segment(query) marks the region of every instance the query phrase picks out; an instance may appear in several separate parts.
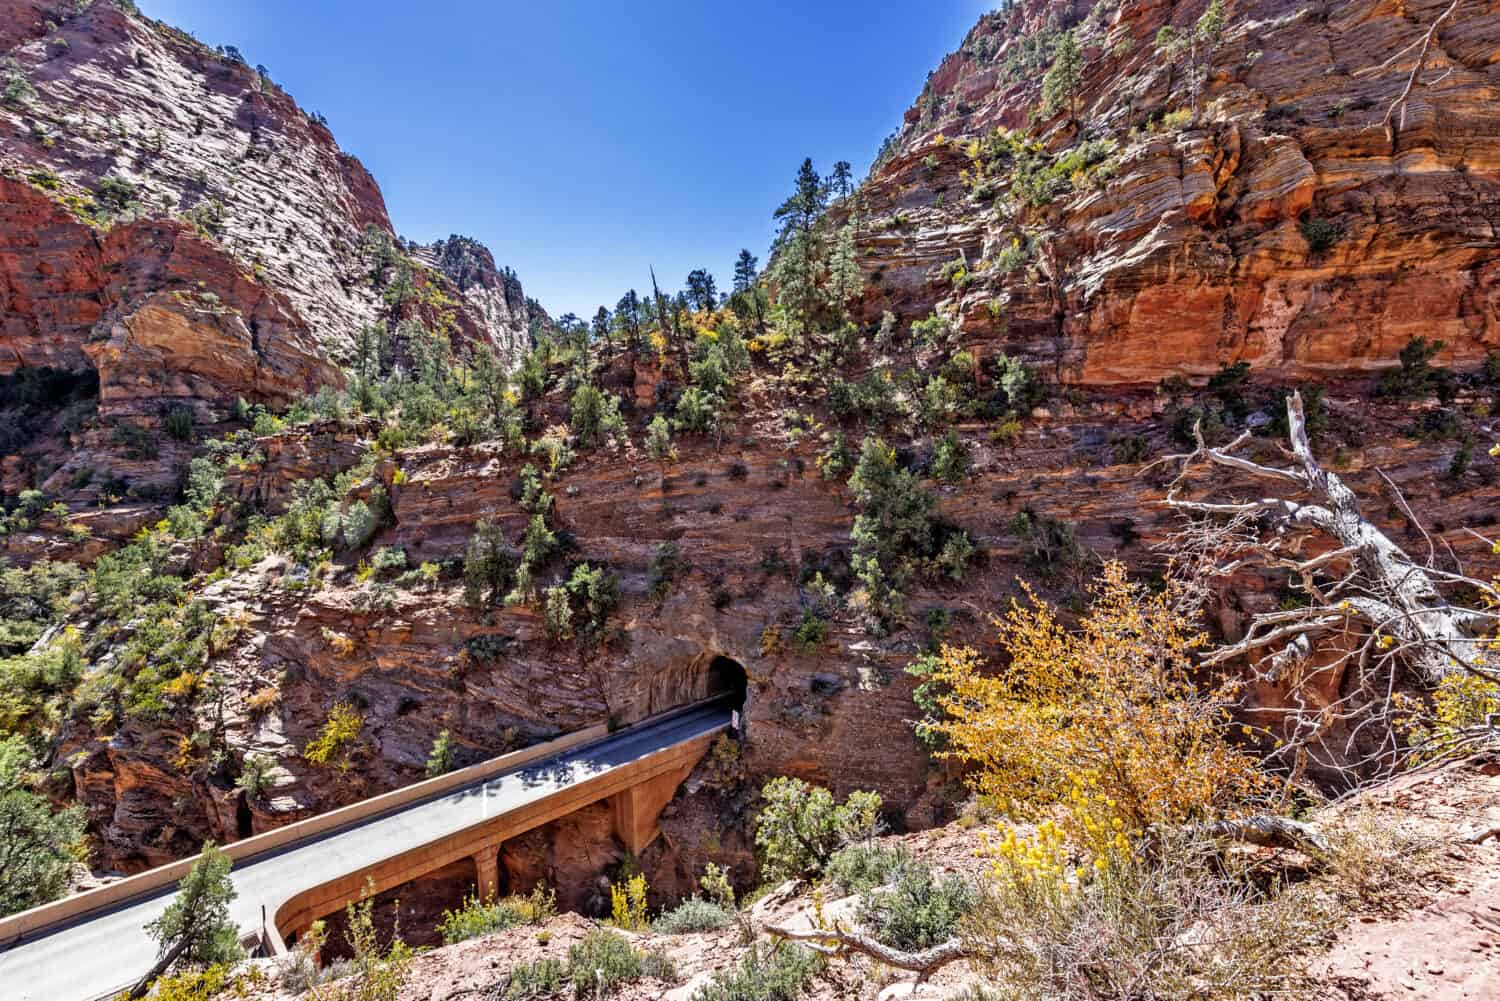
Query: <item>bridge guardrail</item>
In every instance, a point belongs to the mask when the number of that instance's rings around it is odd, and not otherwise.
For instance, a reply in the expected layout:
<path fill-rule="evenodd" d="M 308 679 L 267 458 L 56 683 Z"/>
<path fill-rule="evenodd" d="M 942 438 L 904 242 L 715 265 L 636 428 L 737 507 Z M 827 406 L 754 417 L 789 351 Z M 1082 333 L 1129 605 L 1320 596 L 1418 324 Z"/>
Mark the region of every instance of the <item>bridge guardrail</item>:
<path fill-rule="evenodd" d="M 540 760 L 586 746 L 611 735 L 607 725 L 600 724 L 461 769 L 225 845 L 222 849 L 235 863 L 270 853 L 291 843 L 339 829 Z M 7 948 L 23 937 L 160 890 L 181 880 L 189 871 L 197 856 L 169 863 L 86 892 L 0 918 L 0 950 Z"/>

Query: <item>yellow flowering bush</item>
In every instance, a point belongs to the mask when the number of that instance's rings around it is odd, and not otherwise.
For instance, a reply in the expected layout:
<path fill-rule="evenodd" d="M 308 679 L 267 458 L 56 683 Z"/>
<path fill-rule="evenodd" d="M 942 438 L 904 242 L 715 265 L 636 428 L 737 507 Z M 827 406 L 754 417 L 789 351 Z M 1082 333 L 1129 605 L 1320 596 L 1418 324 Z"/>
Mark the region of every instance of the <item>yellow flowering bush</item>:
<path fill-rule="evenodd" d="M 341 771 L 346 771 L 350 764 L 349 755 L 353 745 L 357 740 L 365 722 L 364 716 L 350 703 L 340 702 L 333 706 L 318 736 L 303 749 L 303 757 L 311 764 L 321 766 L 332 764 Z"/>
<path fill-rule="evenodd" d="M 973 785 L 1017 819 L 1050 818 L 1059 808 L 1065 835 L 1090 849 L 1157 824 L 1197 821 L 1241 813 L 1267 791 L 1268 780 L 1250 755 L 1228 743 L 1228 709 L 1238 689 L 1229 682 L 1202 688 L 1193 670 L 1193 654 L 1206 640 L 1183 609 L 1181 590 L 1171 584 L 1156 593 L 1128 579 L 1123 564 L 1109 563 L 1092 589 L 1090 604 L 1076 628 L 1070 628 L 1027 589 L 1028 603 L 1016 603 L 995 623 L 1008 663 L 992 671 L 972 648 L 943 647 L 926 686 L 935 711 L 923 727 L 942 740 L 938 756 L 971 766 Z"/>

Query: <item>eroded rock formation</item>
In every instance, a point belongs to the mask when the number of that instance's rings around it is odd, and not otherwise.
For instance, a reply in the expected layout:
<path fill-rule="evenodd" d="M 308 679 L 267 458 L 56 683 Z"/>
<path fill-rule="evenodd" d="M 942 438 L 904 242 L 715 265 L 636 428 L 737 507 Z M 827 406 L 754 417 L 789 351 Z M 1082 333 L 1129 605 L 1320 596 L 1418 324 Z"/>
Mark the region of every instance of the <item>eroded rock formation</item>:
<path fill-rule="evenodd" d="M 1152 42 L 1161 27 L 1191 27 L 1205 3 L 1125 0 L 1117 2 L 1021 3 L 985 18 L 935 72 L 856 199 L 869 315 L 954 312 L 974 342 L 1043 364 L 1069 383 L 1096 386 L 1153 383 L 1174 375 L 1210 375 L 1226 362 L 1247 361 L 1265 378 L 1316 379 L 1389 366 L 1412 336 L 1442 339 L 1447 363 L 1475 364 L 1500 343 L 1500 253 L 1496 239 L 1500 162 L 1500 13 L 1488 4 L 1466 4 L 1443 26 L 1393 145 L 1381 121 L 1411 75 L 1422 34 L 1448 3 L 1371 0 L 1323 4 L 1268 0 L 1226 4 L 1228 28 L 1213 58 L 1197 123 L 1190 121 L 1185 61 L 1163 58 Z M 1093 141 L 1100 163 L 1056 174 L 1045 197 L 1018 197 L 1007 179 L 981 184 L 967 146 L 995 130 L 1026 129 L 1040 129 L 1047 161 Z M 1063 109 L 1034 123 L 1046 51 L 1063 27 L 1077 30 L 1087 64 L 1076 126 Z M 969 280 L 958 289 L 938 272 L 961 257 Z"/>
<path fill-rule="evenodd" d="M 238 397 L 285 407 L 321 385 L 338 384 L 362 328 L 393 318 L 384 284 L 394 235 L 379 188 L 360 162 L 340 149 L 321 117 L 305 112 L 267 76 L 230 50 L 212 50 L 183 33 L 107 2 L 80 5 L 70 2 L 0 4 L 0 22 L 7 26 L 6 75 L 17 91 L 0 112 L 0 374 L 25 366 L 100 369 L 104 414 L 144 413 L 178 401 L 221 412 Z M 436 283 L 438 292 L 394 313 L 452 325 L 467 343 L 490 343 L 508 360 L 526 345 L 527 301 L 513 272 L 500 273 L 483 246 L 457 238 L 412 258 L 431 265 L 413 278 L 417 288 Z"/>

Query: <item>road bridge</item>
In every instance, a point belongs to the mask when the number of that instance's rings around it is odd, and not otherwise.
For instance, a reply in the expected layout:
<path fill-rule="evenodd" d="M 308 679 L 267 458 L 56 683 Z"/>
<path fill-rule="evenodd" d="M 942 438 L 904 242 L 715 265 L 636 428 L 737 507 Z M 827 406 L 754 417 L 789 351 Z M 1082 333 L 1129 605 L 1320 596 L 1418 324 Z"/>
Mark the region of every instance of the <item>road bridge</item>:
<path fill-rule="evenodd" d="M 720 733 L 730 726 L 733 700 L 722 699 L 646 721 L 614 733 L 598 727 L 228 845 L 237 896 L 230 910 L 245 939 L 276 955 L 314 922 L 371 892 L 383 892 L 468 857 L 473 859 L 480 895 L 497 892 L 499 854 L 505 841 L 596 802 L 610 802 L 617 838 L 635 854 L 657 837 L 659 814 Z M 156 946 L 143 929 L 166 908 L 193 860 L 185 860 L 0 920 L 0 997 L 8 1001 L 93 1001 L 125 989 L 155 962 Z"/>

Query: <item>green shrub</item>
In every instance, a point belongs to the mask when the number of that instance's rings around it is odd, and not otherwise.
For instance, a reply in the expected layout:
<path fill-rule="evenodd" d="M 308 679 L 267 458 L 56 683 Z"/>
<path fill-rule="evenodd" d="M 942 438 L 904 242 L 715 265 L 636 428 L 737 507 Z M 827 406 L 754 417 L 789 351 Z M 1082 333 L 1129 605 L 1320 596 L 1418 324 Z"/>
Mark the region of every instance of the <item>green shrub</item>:
<path fill-rule="evenodd" d="M 910 327 L 910 334 L 915 341 L 927 347 L 938 348 L 946 347 L 956 341 L 960 333 L 958 325 L 946 316 L 935 312 L 925 319 L 913 322 Z"/>
<path fill-rule="evenodd" d="M 465 600 L 471 608 L 477 609 L 485 605 L 498 605 L 512 584 L 518 563 L 517 557 L 507 545 L 500 524 L 482 519 L 477 525 L 465 551 L 463 570 Z"/>
<path fill-rule="evenodd" d="M 572 397 L 570 425 L 582 448 L 595 448 L 624 434 L 624 422 L 620 412 L 620 401 L 615 395 L 602 392 L 592 385 L 587 383 L 579 386 Z"/>
<path fill-rule="evenodd" d="M 36 92 L 20 63 L 13 57 L 7 57 L 0 66 L 0 100 L 12 105 L 22 105 L 35 98 Z"/>
<path fill-rule="evenodd" d="M 350 753 L 357 743 L 365 721 L 364 716 L 349 702 L 338 702 L 331 708 L 317 737 L 304 748 L 303 757 L 311 764 L 318 766 L 332 765 L 342 772 L 347 770 L 350 765 Z"/>
<path fill-rule="evenodd" d="M 69 874 L 85 843 L 86 819 L 80 807 L 54 813 L 48 801 L 29 790 L 26 775 L 37 764 L 20 734 L 0 738 L 0 856 L 7 860 L 0 868 L 0 917 L 37 906 L 62 896 L 67 889 Z"/>
<path fill-rule="evenodd" d="M 47 628 L 61 618 L 69 608 L 69 599 L 85 579 L 85 571 L 74 563 L 39 560 L 26 567 L 11 567 L 0 564 L 0 658 L 23 653 L 31 648 Z"/>
<path fill-rule="evenodd" d="M 956 876 L 939 881 L 926 866 L 909 864 L 896 869 L 894 884 L 882 892 L 867 894 L 862 900 L 856 917 L 881 942 L 902 950 L 918 951 L 933 947 L 955 936 L 960 919 L 971 910 L 976 900 L 976 890 L 967 880 Z"/>
<path fill-rule="evenodd" d="M 1450 370 L 1431 365 L 1431 361 L 1444 347 L 1443 340 L 1429 340 L 1423 336 L 1410 339 L 1399 354 L 1400 368 L 1383 373 L 1376 390 L 1379 396 L 1412 401 L 1435 394 L 1442 403 L 1452 401 L 1456 391 L 1456 378 Z"/>
<path fill-rule="evenodd" d="M 854 844 L 840 850 L 831 857 L 824 872 L 824 878 L 842 894 L 864 893 L 887 882 L 910 863 L 902 850 L 869 844 Z"/>
<path fill-rule="evenodd" d="M 325 516 L 321 527 L 323 540 L 330 545 L 352 550 L 364 547 L 380 528 L 389 509 L 383 488 L 377 487 L 371 493 L 370 501 L 356 500 L 348 504 L 342 512 L 330 507 Z"/>
<path fill-rule="evenodd" d="M 677 451 L 671 440 L 670 426 L 664 417 L 658 413 L 648 425 L 645 444 L 648 455 L 655 461 L 663 465 L 677 459 Z"/>
<path fill-rule="evenodd" d="M 505 899 L 486 903 L 473 896 L 466 898 L 459 910 L 445 910 L 439 930 L 446 945 L 528 924 L 530 919 L 523 901 Z"/>
<path fill-rule="evenodd" d="M 969 456 L 967 448 L 955 431 L 950 429 L 938 443 L 934 451 L 931 469 L 934 478 L 945 483 L 957 483 L 962 479 L 969 466 Z"/>
<path fill-rule="evenodd" d="M 708 434 L 717 430 L 719 425 L 721 400 L 716 394 L 707 392 L 695 385 L 684 391 L 678 401 L 672 425 L 674 429 L 691 433 Z"/>
<path fill-rule="evenodd" d="M 193 413 L 188 407 L 175 407 L 169 411 L 164 419 L 163 426 L 169 437 L 181 442 L 191 442 L 195 434 L 195 425 Z"/>
<path fill-rule="evenodd" d="M 121 422 L 115 426 L 114 433 L 115 440 L 123 449 L 128 458 L 136 460 L 152 460 L 158 457 L 159 451 L 157 440 L 147 429 L 128 422 Z"/>
<path fill-rule="evenodd" d="M 452 748 L 451 732 L 447 729 L 443 729 L 435 738 L 425 764 L 425 774 L 427 778 L 434 778 L 452 771 L 455 763 Z"/>
<path fill-rule="evenodd" d="M 1007 405 L 1013 412 L 1023 415 L 1028 413 L 1042 402 L 1046 395 L 1046 389 L 1034 369 L 1017 359 L 1001 354 L 994 362 L 996 377 L 1007 400 Z"/>
<path fill-rule="evenodd" d="M 1322 217 L 1310 216 L 1300 222 L 1299 228 L 1312 254 L 1320 254 L 1331 249 L 1342 233 L 1337 225 Z"/>
<path fill-rule="evenodd" d="M 827 641 L 827 623 L 810 608 L 804 608 L 801 620 L 793 636 L 794 642 L 798 649 L 806 652 L 814 650 L 820 647 Z"/>
<path fill-rule="evenodd" d="M 614 932 L 595 929 L 570 948 L 567 959 L 568 977 L 574 986 L 575 994 L 579 998 L 601 996 L 613 992 L 618 986 L 641 978 L 644 974 L 642 953 L 632 947 L 624 937 Z"/>
<path fill-rule="evenodd" d="M 1325 405 L 1325 386 L 1302 386 L 1297 388 L 1302 397 L 1305 429 L 1311 441 L 1316 442 L 1328 429 L 1328 410 Z M 1286 401 L 1292 391 L 1279 388 L 1275 393 L 1270 412 L 1272 419 L 1265 429 L 1265 433 L 1274 438 L 1286 438 L 1290 432 L 1286 406 Z"/>
<path fill-rule="evenodd" d="M 205 527 L 204 519 L 192 507 L 185 505 L 174 505 L 168 509 L 166 521 L 169 534 L 176 539 L 189 540 L 197 538 L 203 534 Z"/>
<path fill-rule="evenodd" d="M 1241 361 L 1231 364 L 1225 364 L 1208 381 L 1206 389 L 1219 400 L 1225 413 L 1236 421 L 1243 420 L 1249 409 L 1243 394 L 1249 379 L 1251 369 L 1249 362 Z"/>
<path fill-rule="evenodd" d="M 693 994 L 690 1001 L 792 1001 L 801 995 L 808 981 L 823 969 L 823 958 L 810 950 L 787 942 L 774 945 L 753 945 L 735 968 L 715 974 L 713 980 Z"/>
<path fill-rule="evenodd" d="M 272 784 L 272 774 L 276 766 L 275 759 L 267 755 L 252 753 L 246 755 L 242 763 L 241 772 L 236 781 L 236 787 L 242 790 L 250 800 L 260 799 Z"/>
<path fill-rule="evenodd" d="M 712 931 L 723 927 L 731 921 L 731 914 L 718 903 L 698 897 L 692 897 L 682 901 L 677 907 L 660 915 L 652 924 L 652 929 L 657 933 L 673 935 Z"/>
<path fill-rule="evenodd" d="M 917 476 L 897 463 L 895 451 L 873 436 L 864 440 L 859 461 L 849 481 L 858 509 L 851 532 L 854 548 L 851 564 L 863 590 L 857 597 L 866 609 L 872 629 L 885 629 L 903 613 L 905 590 L 912 580 L 931 566 L 939 544 L 933 514 L 935 496 L 921 486 Z"/>
<path fill-rule="evenodd" d="M 849 843 L 874 836 L 880 826 L 881 796 L 871 792 L 855 791 L 840 805 L 828 790 L 791 777 L 779 777 L 768 782 L 762 791 L 764 805 L 756 820 L 755 840 L 762 856 L 762 875 L 768 883 L 821 874 L 834 853 Z"/>
<path fill-rule="evenodd" d="M 550 958 L 541 958 L 528 965 L 512 968 L 502 992 L 496 991 L 490 995 L 497 1001 L 538 1001 L 543 998 L 550 998 L 560 992 L 565 980 L 565 969 L 560 961 Z"/>
<path fill-rule="evenodd" d="M 1116 465 L 1130 465 L 1142 462 L 1149 453 L 1149 441 L 1145 436 L 1138 434 L 1132 434 L 1117 437 L 1113 444 L 1113 459 Z"/>

